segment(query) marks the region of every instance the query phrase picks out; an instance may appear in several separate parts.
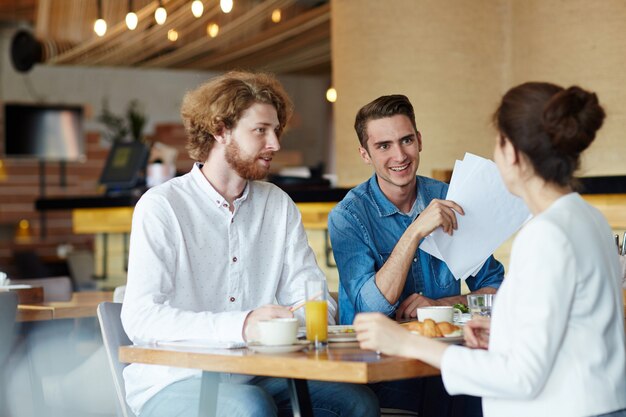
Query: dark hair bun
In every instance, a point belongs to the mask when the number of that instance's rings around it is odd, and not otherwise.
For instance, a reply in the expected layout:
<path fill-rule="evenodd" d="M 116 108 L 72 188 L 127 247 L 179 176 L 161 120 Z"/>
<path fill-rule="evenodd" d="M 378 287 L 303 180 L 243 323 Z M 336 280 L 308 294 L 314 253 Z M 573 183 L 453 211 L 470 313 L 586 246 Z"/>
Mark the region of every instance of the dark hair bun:
<path fill-rule="evenodd" d="M 566 156 L 576 157 L 592 143 L 595 138 L 596 133 L 602 125 L 606 114 L 599 103 L 595 93 L 584 90 L 577 86 L 572 86 L 555 94 L 547 103 L 544 109 L 542 117 L 543 127 L 550 137 L 554 149 Z"/>

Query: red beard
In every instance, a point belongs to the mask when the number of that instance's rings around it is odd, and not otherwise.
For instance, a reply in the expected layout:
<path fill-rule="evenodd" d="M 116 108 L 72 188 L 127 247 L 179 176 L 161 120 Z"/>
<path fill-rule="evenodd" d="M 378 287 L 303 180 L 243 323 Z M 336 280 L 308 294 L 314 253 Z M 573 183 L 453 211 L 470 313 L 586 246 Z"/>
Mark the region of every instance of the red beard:
<path fill-rule="evenodd" d="M 257 162 L 260 157 L 271 157 L 274 153 L 259 154 L 255 157 L 247 158 L 241 156 L 241 149 L 234 140 L 226 146 L 226 155 L 225 153 L 226 160 L 229 164 L 238 174 L 238 175 L 247 180 L 259 180 L 265 178 L 270 170 Z"/>

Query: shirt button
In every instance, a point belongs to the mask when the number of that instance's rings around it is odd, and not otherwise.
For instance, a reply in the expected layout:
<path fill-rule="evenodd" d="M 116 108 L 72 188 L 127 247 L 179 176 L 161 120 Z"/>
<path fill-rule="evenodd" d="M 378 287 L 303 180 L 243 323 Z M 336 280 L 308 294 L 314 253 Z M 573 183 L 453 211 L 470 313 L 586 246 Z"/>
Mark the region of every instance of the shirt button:
<path fill-rule="evenodd" d="M 225 208 L 228 207 L 228 204 L 225 203 L 221 205 Z"/>
<path fill-rule="evenodd" d="M 238 258 L 237 260 L 237 257 L 233 257 L 232 260 L 233 262 L 237 262 Z"/>
<path fill-rule="evenodd" d="M 417 257 L 413 258 L 413 262 L 416 263 L 417 262 L 417 258 L 415 258 Z"/>
<path fill-rule="evenodd" d="M 230 297 L 229 300 L 230 302 L 234 302 L 235 301 L 235 297 Z"/>

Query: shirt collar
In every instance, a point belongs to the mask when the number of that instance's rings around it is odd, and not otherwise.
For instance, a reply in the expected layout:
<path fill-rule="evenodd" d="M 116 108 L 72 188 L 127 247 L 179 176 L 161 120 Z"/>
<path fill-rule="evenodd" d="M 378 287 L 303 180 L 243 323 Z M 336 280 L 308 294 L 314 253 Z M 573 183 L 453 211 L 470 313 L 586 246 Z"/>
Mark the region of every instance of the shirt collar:
<path fill-rule="evenodd" d="M 195 181 L 208 196 L 211 201 L 213 201 L 216 206 L 227 208 L 228 204 L 227 200 L 214 188 L 210 182 L 204 175 L 201 170 L 202 164 L 195 162 L 191 174 Z M 234 201 L 235 206 L 239 206 L 244 201 L 248 198 L 250 187 L 250 182 L 248 180 L 241 196 Z"/>
<path fill-rule="evenodd" d="M 373 174 L 369 181 L 369 187 L 371 191 L 371 197 L 381 217 L 390 216 L 397 213 L 403 214 L 383 193 L 378 183 L 376 174 Z M 409 215 L 414 218 L 426 208 L 423 192 L 420 189 L 420 177 L 416 175 L 416 192 L 417 198 Z"/>

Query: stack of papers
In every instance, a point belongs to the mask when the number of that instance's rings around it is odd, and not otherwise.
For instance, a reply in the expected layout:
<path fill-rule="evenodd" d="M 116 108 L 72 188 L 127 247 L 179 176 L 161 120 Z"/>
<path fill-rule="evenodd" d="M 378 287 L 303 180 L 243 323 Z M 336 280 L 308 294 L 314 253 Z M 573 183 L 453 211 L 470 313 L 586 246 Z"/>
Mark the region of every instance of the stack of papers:
<path fill-rule="evenodd" d="M 184 340 L 164 341 L 158 341 L 156 344 L 160 346 L 182 347 L 189 348 L 201 348 L 224 349 L 236 349 L 241 348 L 246 346 L 245 342 L 228 341 L 224 341 L 204 339 L 188 339 Z"/>
<path fill-rule="evenodd" d="M 531 214 L 522 199 L 513 195 L 507 190 L 493 161 L 467 153 L 462 161 L 456 161 L 446 199 L 454 201 L 463 208 L 465 215 L 457 214 L 458 229 L 450 236 L 438 228 L 421 243 L 419 248 L 445 262 L 457 280 L 464 279 L 477 273 L 491 254 L 530 218 Z"/>

